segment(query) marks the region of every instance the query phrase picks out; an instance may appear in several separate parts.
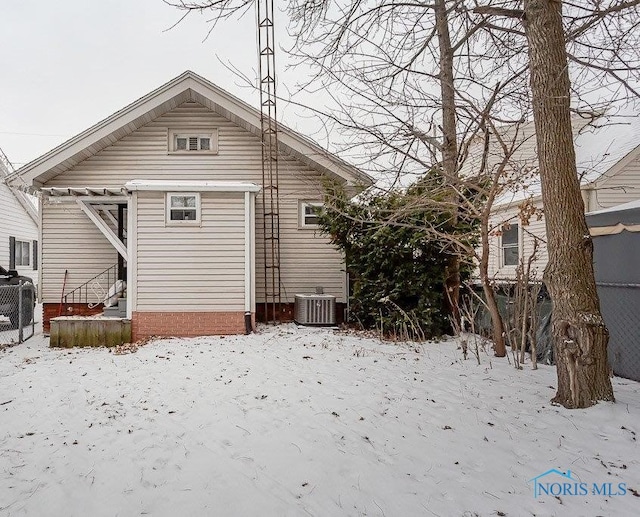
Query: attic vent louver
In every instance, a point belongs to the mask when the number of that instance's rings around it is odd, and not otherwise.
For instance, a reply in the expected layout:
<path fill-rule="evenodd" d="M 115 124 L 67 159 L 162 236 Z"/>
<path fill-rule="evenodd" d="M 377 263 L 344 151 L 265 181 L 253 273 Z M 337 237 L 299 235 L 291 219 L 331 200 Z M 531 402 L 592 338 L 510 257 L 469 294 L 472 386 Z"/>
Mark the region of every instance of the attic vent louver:
<path fill-rule="evenodd" d="M 168 149 L 168 153 L 192 153 L 217 154 L 218 150 L 218 131 L 215 127 L 210 129 L 186 130 L 169 130 Z"/>

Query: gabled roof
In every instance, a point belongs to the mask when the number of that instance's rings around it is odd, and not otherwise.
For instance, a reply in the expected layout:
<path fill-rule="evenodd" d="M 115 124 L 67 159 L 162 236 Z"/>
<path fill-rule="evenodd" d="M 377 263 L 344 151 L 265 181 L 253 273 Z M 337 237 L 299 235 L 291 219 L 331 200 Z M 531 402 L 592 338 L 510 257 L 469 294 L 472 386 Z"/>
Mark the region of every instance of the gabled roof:
<path fill-rule="evenodd" d="M 581 136 L 576 143 L 576 151 L 579 164 L 581 160 L 583 164 L 588 163 L 589 157 L 597 157 L 598 161 L 593 165 L 593 175 L 586 174 L 586 180 L 597 188 L 612 180 L 616 175 L 624 170 L 628 164 L 640 156 L 640 114 L 635 106 L 626 106 L 615 114 L 604 116 L 598 122 L 598 128 Z"/>
<path fill-rule="evenodd" d="M 69 169 L 184 102 L 192 101 L 203 105 L 257 136 L 261 136 L 260 112 L 248 104 L 191 71 L 187 71 L 182 74 L 38 158 L 23 166 L 7 179 L 12 183 L 19 177 L 37 188 L 59 174 Z M 350 184 L 368 186 L 374 182 L 371 177 L 328 152 L 314 142 L 285 126 L 279 123 L 279 144 L 282 151 L 291 155 L 312 168 L 328 175 L 345 180 Z"/>
<path fill-rule="evenodd" d="M 640 155 L 640 117 L 636 108 L 630 105 L 614 113 L 605 113 L 593 121 L 577 116 L 572 117 L 577 170 L 583 188 L 598 187 L 613 180 L 629 163 Z M 514 169 L 525 168 L 536 171 L 538 166 L 535 128 L 533 122 L 526 122 L 517 128 L 516 149 L 510 161 Z M 507 191 L 496 200 L 496 208 L 512 206 L 528 198 L 536 200 L 541 197 L 541 188 L 538 176 L 525 188 L 515 192 Z M 504 156 L 501 148 L 494 142 L 490 150 L 489 163 L 499 163 Z M 472 152 L 465 167 L 470 170 L 479 167 L 482 153 Z M 503 137 L 508 144 L 513 137 L 511 127 L 505 127 Z"/>

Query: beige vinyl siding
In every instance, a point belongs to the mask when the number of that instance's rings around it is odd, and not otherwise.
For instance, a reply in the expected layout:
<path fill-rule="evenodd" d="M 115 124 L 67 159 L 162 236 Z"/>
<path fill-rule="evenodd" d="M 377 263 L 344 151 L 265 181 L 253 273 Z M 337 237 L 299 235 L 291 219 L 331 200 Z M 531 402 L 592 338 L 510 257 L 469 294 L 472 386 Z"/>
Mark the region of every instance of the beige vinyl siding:
<path fill-rule="evenodd" d="M 529 225 L 525 227 L 523 256 L 526 261 L 533 251 L 534 236 L 538 238 L 539 240 L 536 259 L 532 264 L 532 268 L 535 268 L 536 275 L 538 279 L 542 278 L 543 271 L 548 261 L 547 244 L 544 214 L 540 220 L 533 218 Z"/>
<path fill-rule="evenodd" d="M 33 241 L 38 239 L 38 230 L 37 226 L 7 186 L 0 180 L 0 265 L 8 270 L 10 259 L 10 250 L 9 241 L 10 237 L 14 237 L 18 240 L 23 241 L 28 241 L 30 244 L 30 259 L 31 263 L 29 266 L 17 267 L 19 274 L 27 276 L 37 282 L 37 272 L 33 268 Z"/>
<path fill-rule="evenodd" d="M 588 211 L 593 211 L 614 206 L 636 200 L 640 198 L 640 156 L 626 164 L 624 168 L 613 175 L 597 182 L 594 189 L 590 191 L 589 186 L 583 186 L 583 195 Z M 533 266 L 536 270 L 537 277 L 540 279 L 548 261 L 544 216 L 540 221 L 533 219 L 523 235 L 523 256 L 528 258 L 533 248 L 533 238 L 530 234 L 536 235 L 542 239 L 543 243 L 539 246 L 538 257 Z M 491 237 L 490 275 L 500 278 L 515 278 L 515 267 L 500 267 L 499 237 Z M 496 223 L 509 219 L 517 214 L 517 207 L 495 209 L 492 219 Z M 542 207 L 542 201 L 538 198 L 535 203 L 537 207 Z"/>
<path fill-rule="evenodd" d="M 502 279 L 515 277 L 515 266 L 502 266 L 501 236 L 495 235 L 495 231 L 499 230 L 501 226 L 507 222 L 517 222 L 517 208 L 499 210 L 493 213 L 490 220 L 490 227 L 496 229 L 489 235 L 489 244 L 490 248 L 488 273 L 490 278 L 497 278 Z"/>
<path fill-rule="evenodd" d="M 117 252 L 103 235 L 80 209 L 74 199 L 68 199 L 62 202 L 57 197 L 55 201 L 44 200 L 42 204 L 42 236 L 43 242 L 41 247 L 42 261 L 41 279 L 42 283 L 42 302 L 47 303 L 60 303 L 65 270 L 69 270 L 65 289 L 67 293 L 117 263 Z M 102 301 L 98 295 L 91 294 L 89 302 Z M 107 290 L 109 286 L 103 283 Z"/>
<path fill-rule="evenodd" d="M 591 211 L 607 208 L 639 199 L 640 199 L 640 156 L 638 156 L 615 175 L 600 181 L 596 183 L 596 189 L 591 193 L 590 206 Z"/>
<path fill-rule="evenodd" d="M 542 241 L 539 245 L 536 258 L 532 263 L 532 273 L 536 278 L 541 279 L 544 268 L 547 264 L 548 258 L 546 247 L 546 233 L 544 217 L 539 220 L 534 216 L 527 226 L 519 228 L 520 236 L 519 251 L 520 259 L 527 260 L 533 251 L 534 243 L 536 237 Z M 489 261 L 489 276 L 498 279 L 515 279 L 516 273 L 516 266 L 502 266 L 501 247 L 501 237 L 497 235 L 491 235 L 489 239 L 490 246 Z M 498 210 L 491 217 L 491 226 L 497 228 L 507 221 L 520 224 L 517 206 Z M 536 205 L 541 207 L 541 202 Z"/>
<path fill-rule="evenodd" d="M 137 204 L 137 238 L 135 244 L 137 252 L 136 311 L 244 311 L 245 268 L 244 193 L 226 194 L 201 192 L 201 225 L 165 226 L 165 192 L 139 192 Z"/>
<path fill-rule="evenodd" d="M 317 287 L 323 287 L 325 293 L 337 296 L 339 301 L 344 301 L 345 267 L 340 253 L 335 250 L 326 237 L 322 236 L 318 230 L 307 228 L 299 229 L 299 206 L 301 200 L 323 200 L 318 181 L 317 185 L 302 186 L 295 191 L 282 189 L 280 200 L 281 269 L 282 297 L 283 302 L 293 302 L 295 294 L 314 294 Z M 262 207 L 262 193 L 258 193 L 256 203 L 256 295 L 258 301 L 264 301 L 264 251 Z"/>
<path fill-rule="evenodd" d="M 598 171 L 605 174 L 593 184 L 582 184 L 583 199 L 587 211 L 595 211 L 640 199 L 640 148 L 636 148 L 607 171 Z M 548 260 L 544 216 L 540 221 L 532 220 L 530 225 L 526 227 L 522 242 L 523 246 L 521 251 L 524 258 L 529 256 L 533 247 L 533 238 L 530 234 L 540 237 L 543 241 L 539 248 L 538 257 L 534 264 L 537 271 L 537 278 L 541 277 Z M 511 279 L 515 278 L 515 267 L 500 267 L 500 238 L 495 236 L 490 239 L 491 245 L 489 270 L 491 277 Z M 514 157 L 514 161 L 523 166 L 536 165 L 536 152 L 533 128 L 524 127 L 523 144 Z M 495 224 L 508 220 L 517 214 L 517 206 L 507 207 L 498 207 L 493 211 L 492 220 Z M 469 171 L 480 162 L 480 154 L 474 155 L 475 163 L 466 166 Z M 580 128 L 581 122 L 573 120 L 574 132 Z M 542 200 L 538 197 L 535 201 L 536 206 L 542 207 Z"/>
<path fill-rule="evenodd" d="M 250 133 L 200 104 L 188 102 L 172 110 L 48 182 L 45 186 L 107 186 L 120 187 L 132 179 L 179 180 L 223 180 L 250 181 L 262 185 L 260 140 Z M 340 253 L 331 246 L 328 239 L 311 230 L 298 228 L 298 200 L 322 200 L 321 175 L 295 159 L 284 155 L 280 162 L 280 205 L 282 293 L 284 302 L 293 302 L 295 293 L 313 293 L 316 286 L 323 286 L 326 293 L 336 295 L 339 301 L 344 301 L 344 268 Z M 219 138 L 219 151 L 217 155 L 205 154 L 167 154 L 167 129 L 208 128 L 217 127 Z M 256 294 L 258 302 L 264 301 L 262 194 L 258 193 L 256 200 Z"/>

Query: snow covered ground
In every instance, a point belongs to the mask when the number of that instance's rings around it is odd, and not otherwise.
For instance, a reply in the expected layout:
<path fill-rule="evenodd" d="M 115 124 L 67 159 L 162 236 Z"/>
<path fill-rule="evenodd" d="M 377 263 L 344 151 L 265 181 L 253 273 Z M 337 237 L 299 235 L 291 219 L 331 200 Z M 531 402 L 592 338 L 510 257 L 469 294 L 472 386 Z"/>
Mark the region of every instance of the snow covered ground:
<path fill-rule="evenodd" d="M 103 349 L 49 350 L 47 340 L 40 335 L 21 345 L 0 351 L 0 515 L 103 516 L 151 515 L 156 516 L 314 516 L 367 515 L 371 516 L 578 515 L 628 516 L 640 514 L 640 499 L 631 492 L 640 490 L 640 384 L 622 379 L 613 379 L 618 403 L 571 411 L 549 405 L 555 386 L 555 370 L 550 367 L 517 372 L 504 360 L 484 355 L 480 367 L 472 357 L 464 362 L 454 340 L 416 346 L 396 345 L 331 331 L 285 325 L 250 336 L 172 339 L 153 342 L 126 356 Z M 570 471 L 575 483 L 626 483 L 626 495 L 534 496 L 533 478 L 553 468 Z"/>

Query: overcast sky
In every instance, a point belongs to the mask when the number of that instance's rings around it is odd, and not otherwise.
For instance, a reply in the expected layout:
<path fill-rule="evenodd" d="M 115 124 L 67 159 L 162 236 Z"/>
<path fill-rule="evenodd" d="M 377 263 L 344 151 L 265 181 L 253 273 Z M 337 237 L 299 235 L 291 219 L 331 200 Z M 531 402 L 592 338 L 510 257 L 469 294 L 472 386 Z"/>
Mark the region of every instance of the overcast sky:
<path fill-rule="evenodd" d="M 17 168 L 92 125 L 188 69 L 192 70 L 256 106 L 257 96 L 222 65 L 219 59 L 232 63 L 246 75 L 255 77 L 257 66 L 255 14 L 250 12 L 241 19 L 230 20 L 220 24 L 204 42 L 208 29 L 207 16 L 193 15 L 169 31 L 182 14 L 159 0 L 20 0 L 15 2 L 1 1 L 0 9 L 0 146 Z M 280 117 L 289 125 L 308 134 L 317 126 L 305 118 L 299 109 L 280 106 Z M 277 55 L 280 93 L 297 81 L 301 69 L 284 71 L 288 61 L 284 51 Z M 280 44 L 286 45 L 286 20 L 282 12 L 275 18 Z"/>

